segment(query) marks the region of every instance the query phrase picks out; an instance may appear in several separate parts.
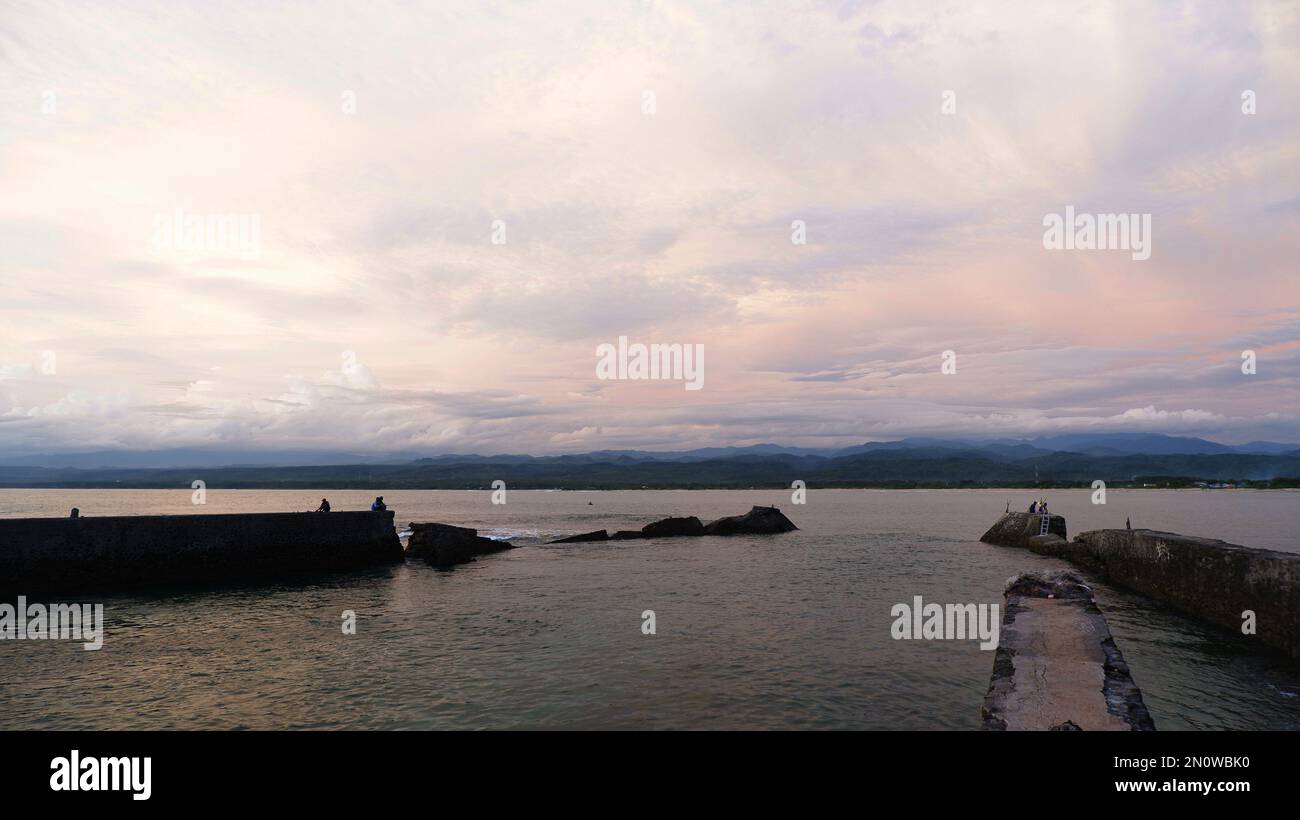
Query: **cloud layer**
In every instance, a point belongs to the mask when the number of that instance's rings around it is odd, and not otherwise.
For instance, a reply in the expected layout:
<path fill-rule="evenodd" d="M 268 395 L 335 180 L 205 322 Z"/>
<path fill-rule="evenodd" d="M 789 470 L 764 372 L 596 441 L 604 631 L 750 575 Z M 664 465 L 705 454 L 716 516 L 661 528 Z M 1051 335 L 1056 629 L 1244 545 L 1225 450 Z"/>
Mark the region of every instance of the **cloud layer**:
<path fill-rule="evenodd" d="M 542 453 L 624 447 L 677 448 L 770 441 L 820 447 L 914 434 L 1006 434 L 1129 429 L 1206 435 L 1228 441 L 1300 438 L 1300 109 L 1300 14 L 1293 3 L 1101 3 L 1078 8 L 1054 4 L 597 2 L 566 4 L 202 4 L 5 5 L 0 33 L 0 283 L 0 448 L 8 452 L 197 445 Z M 595 348 L 622 335 L 640 341 L 706 345 L 706 389 L 686 392 L 680 383 L 597 381 Z M 1140 263 L 1126 251 L 1045 251 L 1042 218 L 1070 206 L 1087 213 L 1151 213 L 1153 255 Z M 261 230 L 255 258 L 216 244 L 196 251 L 156 245 L 155 217 L 175 213 L 256 215 Z M 940 372 L 943 351 L 956 353 L 956 374 Z M 1256 373 L 1242 374 L 1242 351 L 1255 351 Z M 791 244 L 794 222 L 806 225 L 807 244 Z"/>

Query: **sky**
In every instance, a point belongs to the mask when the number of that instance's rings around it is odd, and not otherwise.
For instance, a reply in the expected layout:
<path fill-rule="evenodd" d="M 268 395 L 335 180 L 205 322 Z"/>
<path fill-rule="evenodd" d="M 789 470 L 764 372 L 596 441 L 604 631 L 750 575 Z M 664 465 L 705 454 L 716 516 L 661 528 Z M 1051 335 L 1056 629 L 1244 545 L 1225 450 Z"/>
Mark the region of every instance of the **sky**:
<path fill-rule="evenodd" d="M 0 3 L 0 454 L 208 446 L 398 452 L 551 453 L 778 443 L 821 448 L 909 436 L 1028 436 L 1067 432 L 1158 432 L 1235 442 L 1300 439 L 1300 14 L 1295 2 L 885 2 L 65 3 Z M 704 383 L 597 378 L 598 346 L 637 342 L 704 346 Z M 1075 212 L 1150 215 L 1149 259 L 1125 249 L 1045 248 L 1045 217 Z M 226 236 L 171 235 L 178 215 L 228 227 Z"/>

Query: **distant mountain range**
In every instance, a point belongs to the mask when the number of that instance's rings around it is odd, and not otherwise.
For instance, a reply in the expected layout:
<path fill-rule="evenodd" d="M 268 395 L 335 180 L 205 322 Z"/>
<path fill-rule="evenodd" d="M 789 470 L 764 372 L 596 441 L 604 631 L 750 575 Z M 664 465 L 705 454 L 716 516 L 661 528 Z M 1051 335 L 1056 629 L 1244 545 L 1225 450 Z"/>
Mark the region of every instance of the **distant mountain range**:
<path fill-rule="evenodd" d="M 422 456 L 399 452 L 366 453 L 336 450 L 291 450 L 197 447 L 142 451 L 116 450 L 0 457 L 0 466 L 20 466 L 87 469 L 108 468 L 137 469 L 203 467 L 291 467 L 320 465 L 489 463 L 670 461 L 687 462 L 758 456 L 785 456 L 836 458 L 880 451 L 973 451 L 1000 461 L 1015 461 L 1058 452 L 1069 452 L 1092 456 L 1234 454 L 1281 455 L 1300 452 L 1300 444 L 1260 441 L 1239 445 L 1227 445 L 1199 438 L 1140 433 L 1086 433 L 1018 439 L 907 438 L 895 441 L 866 443 L 842 448 L 802 448 L 763 443 L 744 447 L 715 447 L 676 451 L 608 450 L 560 456 L 449 454 Z"/>
<path fill-rule="evenodd" d="M 830 449 L 793 448 L 770 444 L 663 452 L 614 450 L 559 456 L 449 454 L 412 458 L 410 454 L 360 454 L 336 451 L 223 450 L 207 448 L 130 452 L 113 451 L 4 459 L 0 464 L 0 486 L 186 487 L 200 477 L 211 487 L 358 488 L 479 488 L 499 479 L 514 487 L 572 488 L 788 486 L 795 478 L 821 486 L 1006 486 L 1092 482 L 1186 484 L 1195 481 L 1300 481 L 1300 445 L 1267 441 L 1231 446 L 1203 439 L 1152 434 L 1096 434 L 1050 435 L 1023 439 L 965 439 L 913 438 Z"/>

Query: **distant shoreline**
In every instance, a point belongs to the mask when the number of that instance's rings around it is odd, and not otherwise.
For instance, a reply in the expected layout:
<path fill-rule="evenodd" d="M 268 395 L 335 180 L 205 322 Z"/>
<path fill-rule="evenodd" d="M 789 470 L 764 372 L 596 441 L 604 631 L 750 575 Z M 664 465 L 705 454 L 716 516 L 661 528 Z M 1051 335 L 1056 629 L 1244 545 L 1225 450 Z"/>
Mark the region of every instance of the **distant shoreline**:
<path fill-rule="evenodd" d="M 809 488 L 896 489 L 1000 488 L 1029 490 L 1090 488 L 1098 480 L 1112 488 L 1188 488 L 1205 485 L 1276 489 L 1300 488 L 1300 454 L 1194 453 L 1170 454 L 1097 454 L 1017 448 L 976 450 L 946 447 L 886 446 L 829 458 L 818 455 L 764 452 L 722 456 L 712 452 L 687 460 L 600 453 L 559 457 L 510 456 L 483 458 L 467 456 L 451 461 L 421 459 L 399 463 L 378 464 L 339 462 L 291 466 L 242 465 L 147 467 L 99 466 L 90 467 L 0 466 L 0 487 L 79 489 L 93 488 L 174 489 L 200 481 L 212 489 L 323 489 L 327 490 L 484 489 L 499 481 L 514 489 L 620 490 L 649 489 L 789 489 L 796 481 Z"/>
<path fill-rule="evenodd" d="M 991 483 L 860 482 L 805 482 L 807 489 L 929 490 L 997 490 L 1020 491 L 1056 490 L 1091 490 L 1091 482 L 1048 482 L 1019 484 Z M 491 485 L 446 483 L 415 485 L 380 482 L 366 483 L 338 483 L 326 482 L 304 483 L 230 483 L 207 481 L 206 490 L 273 490 L 294 491 L 317 490 L 334 491 L 361 490 L 416 491 L 420 490 L 443 491 L 492 492 Z M 559 486 L 523 482 L 513 483 L 505 476 L 506 485 L 513 491 L 600 492 L 631 491 L 721 490 L 736 491 L 790 491 L 791 485 L 778 483 L 724 484 L 583 485 Z M 1275 481 L 1245 482 L 1222 488 L 1198 487 L 1194 482 L 1150 484 L 1107 482 L 1107 490 L 1201 490 L 1207 492 L 1267 491 L 1300 490 L 1300 479 L 1280 479 Z M 0 483 L 0 490 L 180 490 L 191 491 L 190 483 L 126 482 L 88 482 L 84 483 L 20 484 Z M 205 472 L 197 469 L 193 474 L 200 478 Z"/>

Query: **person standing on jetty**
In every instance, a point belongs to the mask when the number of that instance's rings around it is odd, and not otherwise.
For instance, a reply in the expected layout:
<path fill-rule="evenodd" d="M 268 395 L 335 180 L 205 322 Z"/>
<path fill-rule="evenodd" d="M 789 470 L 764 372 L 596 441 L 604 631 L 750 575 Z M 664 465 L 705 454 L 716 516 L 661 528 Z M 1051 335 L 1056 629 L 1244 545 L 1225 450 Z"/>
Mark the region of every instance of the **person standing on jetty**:
<path fill-rule="evenodd" d="M 378 496 L 375 500 L 371 507 L 371 511 L 385 511 L 387 509 L 382 496 Z"/>

